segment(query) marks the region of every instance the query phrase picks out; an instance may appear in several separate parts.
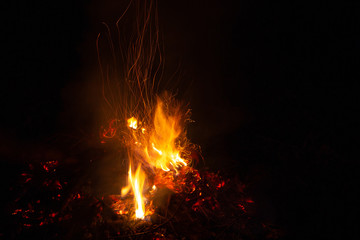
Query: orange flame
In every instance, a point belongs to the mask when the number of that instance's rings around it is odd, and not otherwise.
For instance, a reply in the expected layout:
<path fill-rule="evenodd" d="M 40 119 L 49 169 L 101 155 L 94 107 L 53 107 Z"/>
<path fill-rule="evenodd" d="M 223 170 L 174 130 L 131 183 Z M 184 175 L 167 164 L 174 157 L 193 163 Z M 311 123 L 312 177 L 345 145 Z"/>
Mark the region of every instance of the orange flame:
<path fill-rule="evenodd" d="M 113 62 L 109 63 L 107 59 L 100 54 L 100 34 L 96 41 L 99 64 L 102 78 L 102 92 L 106 108 L 116 120 L 111 123 L 108 130 L 104 130 L 102 134 L 104 138 L 112 138 L 121 134 L 121 140 L 127 148 L 131 164 L 128 174 L 128 185 L 121 190 L 123 197 L 131 190 L 134 194 L 136 209 L 136 218 L 144 218 L 145 213 L 144 204 L 143 189 L 146 178 L 144 170 L 157 174 L 167 171 L 167 175 L 172 175 L 171 171 L 177 173 L 180 168 L 189 164 L 190 154 L 185 151 L 189 144 L 185 136 L 184 125 L 184 118 L 190 112 L 181 112 L 179 106 L 174 106 L 171 98 L 156 99 L 152 97 L 159 93 L 161 76 L 163 69 L 163 61 L 159 39 L 158 21 L 156 4 L 152 0 L 147 3 L 136 5 L 137 18 L 134 25 L 134 35 L 129 34 L 129 47 L 127 52 L 120 52 L 124 55 L 118 58 L 116 49 L 109 26 L 105 25 L 107 29 L 108 42 L 110 42 L 110 51 Z M 138 166 L 134 175 L 131 167 Z M 122 16 L 116 24 L 117 30 L 121 32 L 118 26 Z M 161 183 L 167 181 L 163 177 Z M 128 127 L 125 131 L 121 126 Z M 125 81 L 116 81 L 121 78 Z"/>
<path fill-rule="evenodd" d="M 143 191 L 146 178 L 146 173 L 142 170 L 142 166 L 146 169 L 152 169 L 154 172 L 158 170 L 169 171 L 174 171 L 177 173 L 179 168 L 189 165 L 187 160 L 180 156 L 184 155 L 185 146 L 180 146 L 180 140 L 184 131 L 181 122 L 183 115 L 178 107 L 171 108 L 158 98 L 156 107 L 153 114 L 148 114 L 154 118 L 150 124 L 139 121 L 134 117 L 127 119 L 127 126 L 130 134 L 125 138 L 127 143 L 130 162 L 138 164 L 135 174 L 132 173 L 132 169 L 130 164 L 128 175 L 128 186 L 121 189 L 121 195 L 125 196 L 131 189 L 134 195 L 135 207 L 135 217 L 143 219 L 145 215 L 145 211 Z M 152 190 L 156 189 L 155 184 Z"/>
<path fill-rule="evenodd" d="M 132 133 L 129 141 L 131 150 L 137 153 L 136 155 L 139 161 L 154 168 L 161 169 L 164 171 L 176 170 L 179 168 L 188 164 L 185 159 L 181 157 L 183 149 L 177 141 L 183 131 L 181 124 L 181 114 L 179 109 L 166 109 L 162 100 L 158 99 L 154 115 L 152 124 L 138 128 L 137 121 L 133 116 L 127 120 L 128 126 L 131 130 Z"/>

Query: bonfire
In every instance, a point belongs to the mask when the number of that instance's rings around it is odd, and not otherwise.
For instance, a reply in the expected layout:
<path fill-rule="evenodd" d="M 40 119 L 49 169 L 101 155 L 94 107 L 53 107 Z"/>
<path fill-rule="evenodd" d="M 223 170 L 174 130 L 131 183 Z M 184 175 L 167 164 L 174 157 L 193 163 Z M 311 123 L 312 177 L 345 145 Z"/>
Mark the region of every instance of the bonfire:
<path fill-rule="evenodd" d="M 92 239 L 207 239 L 211 238 L 226 239 L 249 239 L 276 238 L 276 230 L 252 217 L 255 204 L 245 191 L 246 187 L 241 181 L 221 176 L 218 172 L 210 172 L 205 169 L 196 169 L 197 162 L 203 160 L 200 146 L 192 143 L 187 137 L 187 126 L 191 121 L 191 110 L 185 100 L 179 100 L 170 89 L 165 89 L 161 83 L 165 81 L 161 77 L 164 66 L 161 51 L 157 10 L 155 2 L 131 2 L 117 22 L 115 34 L 106 23 L 107 32 L 98 35 L 96 43 L 102 82 L 102 92 L 104 103 L 103 127 L 101 127 L 99 141 L 107 148 L 124 153 L 126 157 L 121 166 L 127 177 L 121 180 L 121 188 L 117 189 L 115 194 L 94 194 L 91 181 L 84 180 L 71 184 L 71 171 L 66 172 L 59 161 L 42 162 L 38 165 L 29 164 L 29 169 L 22 174 L 20 186 L 26 189 L 42 185 L 42 191 L 38 194 L 20 196 L 12 210 L 15 221 L 21 225 L 13 234 L 20 237 L 37 236 L 42 233 L 51 238 Z M 134 8 L 137 14 L 133 22 L 133 32 L 126 42 L 114 43 L 121 39 L 123 17 Z M 80 179 L 88 179 L 86 175 Z M 119 36 L 115 41 L 114 36 Z M 38 199 L 39 194 L 43 199 Z"/>

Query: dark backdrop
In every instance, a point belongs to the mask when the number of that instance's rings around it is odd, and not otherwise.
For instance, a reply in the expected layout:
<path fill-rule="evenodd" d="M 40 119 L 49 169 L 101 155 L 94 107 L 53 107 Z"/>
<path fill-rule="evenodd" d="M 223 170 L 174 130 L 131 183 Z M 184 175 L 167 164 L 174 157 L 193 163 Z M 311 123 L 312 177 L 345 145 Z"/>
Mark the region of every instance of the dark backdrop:
<path fill-rule="evenodd" d="M 268 221 L 283 228 L 292 239 L 296 236 L 300 239 L 318 237 L 329 239 L 355 237 L 357 231 L 352 217 L 359 213 L 355 203 L 358 160 L 354 156 L 357 137 L 355 132 L 358 107 L 357 98 L 360 59 L 359 4 L 354 2 L 304 1 L 202 1 L 159 1 L 160 28 L 162 32 L 166 63 L 166 78 L 179 68 L 178 97 L 192 106 L 194 123 L 189 127 L 189 135 L 193 142 L 201 145 L 207 168 L 232 176 L 238 176 L 245 181 L 258 206 L 260 215 Z M 68 142 L 50 140 L 66 136 L 73 139 L 97 139 L 99 126 L 99 94 L 97 86 L 99 79 L 96 58 L 95 40 L 98 33 L 104 30 L 100 22 L 114 23 L 127 4 L 123 1 L 83 1 L 34 2 L 18 1 L 6 4 L 3 8 L 6 13 L 1 24 L 3 40 L 2 49 L 3 63 L 1 95 L 1 124 L 0 129 L 2 177 L 3 191 L 6 192 L 25 160 L 49 148 L 63 156 Z"/>

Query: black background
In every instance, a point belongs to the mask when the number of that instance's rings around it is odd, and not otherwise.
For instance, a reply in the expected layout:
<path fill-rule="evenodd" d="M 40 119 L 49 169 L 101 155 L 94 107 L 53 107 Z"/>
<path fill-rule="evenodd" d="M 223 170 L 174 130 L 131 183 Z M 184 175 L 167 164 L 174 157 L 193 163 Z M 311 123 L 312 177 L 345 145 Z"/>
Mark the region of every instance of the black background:
<path fill-rule="evenodd" d="M 246 182 L 263 218 L 283 228 L 288 238 L 305 239 L 318 237 L 322 239 L 355 238 L 358 234 L 353 217 L 359 213 L 356 204 L 356 180 L 359 159 L 354 157 L 357 136 L 355 132 L 356 124 L 359 69 L 360 37 L 359 4 L 354 2 L 304 1 L 200 1 L 159 1 L 160 28 L 162 32 L 167 72 L 175 72 L 180 65 L 180 81 L 177 88 L 182 101 L 189 102 L 193 112 L 189 134 L 192 141 L 202 146 L 206 164 L 211 170 L 239 176 Z M 126 6 L 127 1 L 87 1 L 34 2 L 16 1 L 4 5 L 5 14 L 2 23 L 2 37 L 6 42 L 2 44 L 3 70 L 1 76 L 1 120 L 0 133 L 3 194 L 4 194 L 24 162 L 49 151 L 65 156 L 64 147 L 51 140 L 65 136 L 75 139 L 90 139 L 95 142 L 98 136 L 100 95 L 98 91 L 99 72 L 97 64 L 95 42 L 98 33 L 104 31 L 101 21 L 114 24 Z"/>

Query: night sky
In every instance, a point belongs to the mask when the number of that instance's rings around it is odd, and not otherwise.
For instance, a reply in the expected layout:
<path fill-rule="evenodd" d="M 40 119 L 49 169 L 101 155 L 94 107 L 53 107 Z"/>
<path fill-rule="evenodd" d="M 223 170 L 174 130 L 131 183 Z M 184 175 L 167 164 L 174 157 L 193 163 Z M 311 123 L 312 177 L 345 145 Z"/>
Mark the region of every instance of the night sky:
<path fill-rule="evenodd" d="M 171 1 L 160 0 L 158 5 L 160 29 L 166 62 L 164 78 L 168 78 L 179 69 L 178 79 L 172 88 L 183 102 L 190 103 L 193 122 L 188 129 L 191 141 L 202 146 L 205 164 L 209 169 L 240 178 L 249 184 L 250 193 L 258 204 L 261 217 L 283 229 L 289 239 L 355 239 L 359 234 L 353 218 L 360 213 L 356 204 L 358 158 L 354 157 L 357 138 L 355 131 L 357 124 L 356 116 L 359 111 L 357 101 L 360 72 L 360 4 L 355 2 L 305 1 L 254 1 L 245 0 L 231 1 L 198 0 Z M 101 98 L 98 86 L 100 80 L 95 44 L 97 35 L 105 30 L 101 21 L 113 26 L 129 1 L 110 1 L 81 0 L 77 1 L 11 2 L 2 7 L 5 13 L 2 23 L 2 55 L 5 60 L 2 64 L 0 147 L 3 194 L 26 163 L 48 153 L 66 156 L 73 154 L 65 151 L 80 141 L 89 148 L 95 147 L 101 123 L 99 118 Z"/>

